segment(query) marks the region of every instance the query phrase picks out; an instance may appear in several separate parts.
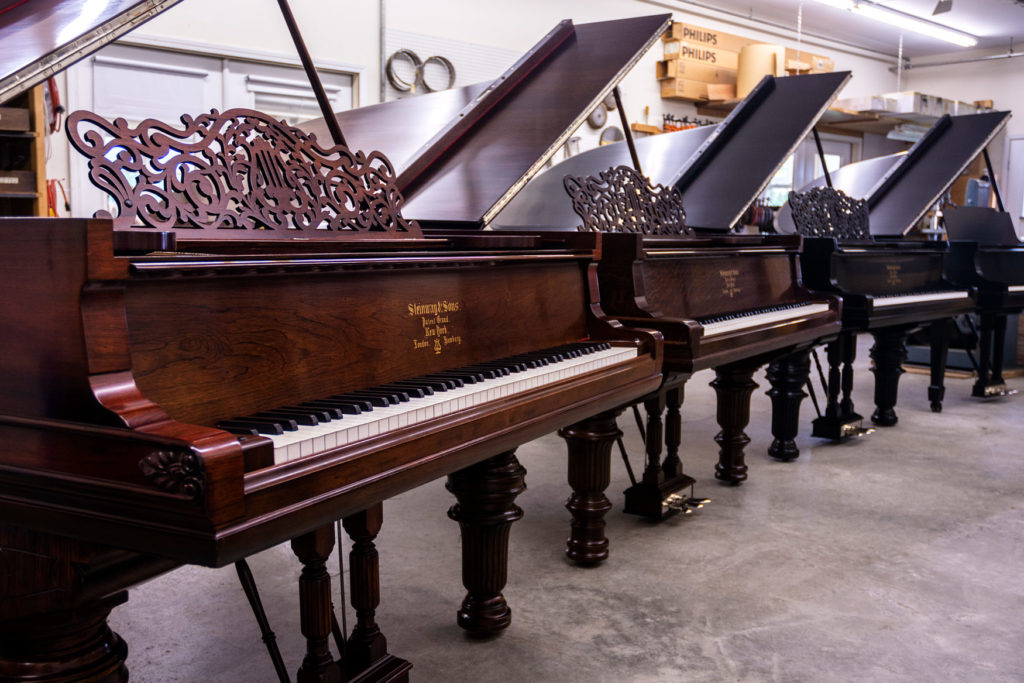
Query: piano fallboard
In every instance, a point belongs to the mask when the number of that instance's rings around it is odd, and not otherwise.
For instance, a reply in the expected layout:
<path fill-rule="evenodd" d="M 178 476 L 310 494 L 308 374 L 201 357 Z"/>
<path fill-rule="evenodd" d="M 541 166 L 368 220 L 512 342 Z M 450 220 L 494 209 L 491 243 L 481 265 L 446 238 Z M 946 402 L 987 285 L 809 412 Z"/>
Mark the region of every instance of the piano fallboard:
<path fill-rule="evenodd" d="M 1024 308 L 1024 247 L 988 246 L 972 241 L 951 241 L 948 274 L 951 281 L 960 286 L 973 287 L 979 308 L 984 311 L 1012 311 Z"/>
<path fill-rule="evenodd" d="M 843 299 L 843 329 L 866 329 L 928 322 L 973 310 L 976 304 L 967 289 L 955 287 L 946 277 L 946 264 L 949 253 L 945 243 L 871 242 L 842 244 L 831 238 L 806 238 L 801 262 L 806 283 L 812 290 L 841 294 Z"/>
<path fill-rule="evenodd" d="M 679 372 L 689 372 L 810 342 L 839 333 L 840 304 L 837 297 L 810 294 L 801 281 L 798 259 L 800 238 L 791 236 L 763 238 L 730 237 L 687 239 L 606 233 L 598 271 L 603 311 L 627 324 L 656 329 L 664 335 L 666 367 Z"/>
<path fill-rule="evenodd" d="M 656 388 L 661 380 L 657 334 L 625 329 L 604 319 L 587 291 L 600 238 L 584 249 L 575 235 L 571 246 L 540 249 L 464 249 L 450 241 L 445 246 L 395 252 L 351 251 L 275 254 L 113 256 L 109 221 L 69 219 L 0 220 L 4 285 L 11 294 L 2 305 L 8 351 L 1 363 L 9 381 L 0 395 L 0 509 L 10 523 L 191 563 L 220 566 L 598 412 L 619 406 Z M 236 436 L 215 427 L 217 421 L 590 338 L 636 349 L 633 359 L 292 461 L 271 466 L 273 445 L 265 436 Z"/>

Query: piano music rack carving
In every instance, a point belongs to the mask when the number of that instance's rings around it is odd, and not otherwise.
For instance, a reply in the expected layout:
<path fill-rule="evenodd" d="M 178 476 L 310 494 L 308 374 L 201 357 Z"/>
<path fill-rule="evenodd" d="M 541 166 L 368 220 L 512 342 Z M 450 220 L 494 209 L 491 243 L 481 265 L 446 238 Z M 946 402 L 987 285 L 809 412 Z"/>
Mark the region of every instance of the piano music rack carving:
<path fill-rule="evenodd" d="M 685 213 L 681 195 L 677 190 L 660 185 L 652 185 L 649 180 L 629 166 L 618 166 L 599 173 L 597 177 L 579 177 L 568 175 L 564 178 L 564 186 L 572 201 L 573 209 L 583 220 L 583 225 L 578 227 L 579 231 L 636 233 L 654 235 L 672 235 L 693 236 L 693 231 L 685 225 Z"/>
<path fill-rule="evenodd" d="M 185 451 L 156 451 L 139 460 L 139 467 L 143 474 L 154 486 L 170 493 L 182 495 L 191 500 L 198 500 L 202 498 L 205 487 L 205 474 L 201 459 L 193 453 Z"/>
<path fill-rule="evenodd" d="M 353 152 L 344 146 L 322 147 L 314 136 L 256 111 L 233 109 L 220 113 L 216 110 L 198 116 L 182 115 L 180 128 L 150 118 L 133 127 L 122 117 L 111 122 L 89 111 L 76 111 L 67 118 L 67 132 L 72 145 L 89 159 L 89 181 L 112 197 L 117 207 L 114 228 L 148 227 L 163 230 L 190 228 L 189 237 L 225 237 L 224 231 L 254 231 L 259 238 L 308 237 L 342 232 L 352 236 L 381 237 L 421 237 L 419 225 L 401 216 L 402 199 L 392 164 L 380 151 Z"/>
<path fill-rule="evenodd" d="M 810 237 L 833 237 L 840 240 L 871 240 L 868 216 L 867 204 L 865 200 L 853 198 L 842 191 L 827 187 L 815 187 L 803 193 L 789 192 L 789 199 L 793 220 L 799 234 Z"/>

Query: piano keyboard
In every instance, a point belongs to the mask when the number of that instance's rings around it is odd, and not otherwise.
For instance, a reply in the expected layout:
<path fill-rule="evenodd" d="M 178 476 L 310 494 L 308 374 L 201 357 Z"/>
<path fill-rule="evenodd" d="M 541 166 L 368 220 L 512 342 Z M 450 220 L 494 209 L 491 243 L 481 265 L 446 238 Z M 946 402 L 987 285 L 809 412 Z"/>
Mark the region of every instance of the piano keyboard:
<path fill-rule="evenodd" d="M 874 301 L 873 304 L 874 308 L 880 308 L 918 303 L 924 303 L 938 301 L 948 301 L 969 298 L 969 291 L 955 290 L 953 291 L 931 292 L 926 292 L 904 295 L 877 295 L 873 297 Z"/>
<path fill-rule="evenodd" d="M 1012 285 L 1008 287 L 1008 292 L 1013 293 L 1017 293 L 1024 292 L 1024 285 Z"/>
<path fill-rule="evenodd" d="M 579 343 L 420 377 L 272 410 L 220 422 L 218 427 L 237 434 L 261 434 L 274 442 L 274 464 L 284 463 L 496 400 L 505 398 L 637 357 L 635 347 L 613 347 L 606 343 Z"/>
<path fill-rule="evenodd" d="M 811 315 L 823 313 L 829 311 L 829 303 L 805 303 L 803 304 L 790 304 L 760 309 L 724 316 L 699 319 L 704 331 L 704 338 L 740 329 L 745 329 L 778 322 L 788 321 Z"/>

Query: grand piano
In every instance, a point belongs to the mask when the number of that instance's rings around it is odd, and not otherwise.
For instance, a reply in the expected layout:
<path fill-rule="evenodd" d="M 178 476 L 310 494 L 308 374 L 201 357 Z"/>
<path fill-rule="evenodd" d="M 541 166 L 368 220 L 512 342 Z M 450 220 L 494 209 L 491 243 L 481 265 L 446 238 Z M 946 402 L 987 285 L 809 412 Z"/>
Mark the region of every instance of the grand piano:
<path fill-rule="evenodd" d="M 840 293 L 844 300 L 843 334 L 828 347 L 829 375 L 825 413 L 813 422 L 813 435 L 837 440 L 861 432 L 862 418 L 855 410 L 851 396 L 857 332 L 867 331 L 875 338 L 871 353 L 875 375 L 873 424 L 895 426 L 898 383 L 906 356 L 905 339 L 911 330 L 932 322 L 932 374 L 928 394 L 933 411 L 941 410 L 946 349 L 945 326 L 941 321 L 975 309 L 969 287 L 951 282 L 948 276 L 949 252 L 948 243 L 904 237 L 1005 124 L 1007 113 L 996 112 L 966 116 L 944 116 L 904 155 L 872 159 L 844 166 L 828 177 L 831 188 L 821 188 L 825 178 L 814 182 L 809 200 L 797 195 L 779 214 L 775 223 L 780 232 L 801 232 L 806 237 L 802 263 L 806 281 L 813 290 Z M 795 215 L 794 203 L 803 201 L 802 217 Z M 813 194 L 824 200 L 824 204 L 813 201 Z"/>
<path fill-rule="evenodd" d="M 948 276 L 957 285 L 972 288 L 980 319 L 978 376 L 972 388 L 972 395 L 981 398 L 1010 395 L 1016 392 L 1007 388 L 1002 372 L 1008 314 L 1019 313 L 1024 309 L 1024 248 L 1014 226 L 1011 216 L 1003 209 L 1001 197 L 997 194 L 998 208 L 978 206 L 947 207 L 942 214 L 950 245 Z"/>
<path fill-rule="evenodd" d="M 185 563 L 219 567 L 288 539 L 303 565 L 299 596 L 308 650 L 297 680 L 405 680 L 410 664 L 390 654 L 373 615 L 380 596 L 374 538 L 381 527 L 381 500 L 449 473 L 459 503 L 453 511 L 481 562 L 501 565 L 523 475 L 513 453 L 517 444 L 614 408 L 651 391 L 661 383 L 660 336 L 608 320 L 591 294 L 600 237 L 526 232 L 483 242 L 474 236 L 429 236 L 404 215 L 397 173 L 384 154 L 317 140 L 255 111 L 183 115 L 181 123 L 107 121 L 82 111 L 68 118 L 71 143 L 90 158 L 90 178 L 117 199 L 117 215 L 90 218 L 0 219 L 4 387 L 0 395 L 0 546 L 3 558 L 0 610 L 0 678 L 7 680 L 127 680 L 126 645 L 105 623 L 132 585 Z M 0 13 L 3 43 L 31 50 L 31 64 L 4 62 L 0 91 L 7 98 L 173 2 L 109 2 L 72 47 L 46 42 L 79 16 L 80 3 L 33 0 Z M 341 664 L 329 652 L 330 592 L 325 560 L 335 541 L 330 524 L 341 517 L 353 541 L 350 575 L 357 620 Z M 466 596 L 459 621 L 497 631 L 509 623 L 502 576 Z M 663 19 L 605 25 L 636 53 L 659 36 Z M 560 25 L 561 44 L 573 45 L 579 37 L 571 23 Z"/>
<path fill-rule="evenodd" d="M 681 193 L 686 226 L 672 234 L 646 234 L 652 230 L 625 231 L 630 220 L 606 221 L 598 276 L 602 308 L 624 323 L 658 329 L 666 337 L 665 380 L 660 390 L 645 400 L 648 416 L 647 463 L 643 478 L 626 492 L 626 510 L 658 520 L 670 512 L 665 499 L 693 481 L 682 470 L 677 453 L 683 382 L 695 371 L 715 367 L 720 432 L 715 438 L 721 448 L 715 476 L 725 484 L 739 484 L 748 477 L 744 456 L 753 371 L 774 357 L 798 351 L 839 332 L 840 301 L 832 295 L 812 295 L 801 281 L 798 259 L 801 240 L 796 237 L 727 235 L 729 231 L 810 129 L 848 79 L 848 72 L 781 78 L 766 77 L 721 124 L 636 140 L 636 161 L 653 182 Z M 511 201 L 495 222 L 501 228 L 520 228 L 534 223 L 569 231 L 603 214 L 600 202 L 568 201 L 565 186 L 593 183 L 595 174 L 630 163 L 628 145 L 620 142 L 576 155 L 542 174 Z M 776 429 L 772 453 L 784 458 L 794 447 L 792 436 Z M 801 384 L 787 385 L 785 378 L 774 378 L 772 395 L 801 390 Z M 661 412 L 667 409 L 667 448 L 664 460 L 660 457 Z M 577 217 L 574 205 L 586 207 Z"/>

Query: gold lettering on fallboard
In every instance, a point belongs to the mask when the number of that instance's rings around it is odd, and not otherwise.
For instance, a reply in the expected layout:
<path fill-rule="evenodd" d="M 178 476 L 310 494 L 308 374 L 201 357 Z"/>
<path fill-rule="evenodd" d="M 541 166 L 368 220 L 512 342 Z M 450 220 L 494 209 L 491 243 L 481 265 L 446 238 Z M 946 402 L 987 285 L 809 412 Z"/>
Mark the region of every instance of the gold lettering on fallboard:
<path fill-rule="evenodd" d="M 435 355 L 441 355 L 449 347 L 462 344 L 462 337 L 459 331 L 463 326 L 464 321 L 460 319 L 460 314 L 464 313 L 465 307 L 463 301 L 443 299 L 431 302 L 407 303 L 407 317 L 417 325 L 416 330 L 411 338 L 413 350 L 427 349 Z"/>
<path fill-rule="evenodd" d="M 887 283 L 892 286 L 899 286 L 902 282 L 900 277 L 901 265 L 897 264 L 891 264 L 886 266 L 887 274 Z"/>
<path fill-rule="evenodd" d="M 736 286 L 736 280 L 740 272 L 738 269 L 731 269 L 729 270 L 720 270 L 719 274 L 723 279 L 724 287 L 722 291 L 723 294 L 731 298 L 736 294 L 740 293 L 742 289 Z"/>

